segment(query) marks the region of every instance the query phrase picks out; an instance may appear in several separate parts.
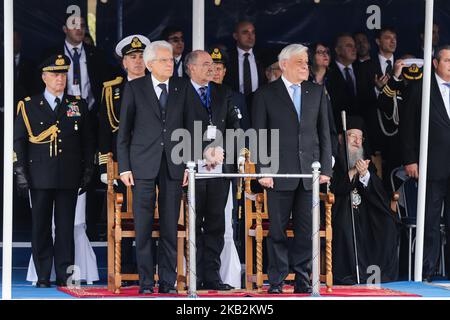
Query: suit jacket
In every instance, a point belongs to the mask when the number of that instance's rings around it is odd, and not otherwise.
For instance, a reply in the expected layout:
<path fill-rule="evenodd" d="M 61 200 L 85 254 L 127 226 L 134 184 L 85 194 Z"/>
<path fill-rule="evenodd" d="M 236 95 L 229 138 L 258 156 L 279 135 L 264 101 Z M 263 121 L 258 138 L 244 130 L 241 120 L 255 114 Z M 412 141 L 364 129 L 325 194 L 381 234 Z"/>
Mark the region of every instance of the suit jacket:
<path fill-rule="evenodd" d="M 260 88 L 255 94 L 253 104 L 253 126 L 257 131 L 261 129 L 279 130 L 279 168 L 277 174 L 310 174 L 312 170 L 311 166 L 314 161 L 320 161 L 322 175 L 332 176 L 332 153 L 326 95 L 324 87 L 307 81 L 302 82 L 301 89 L 301 121 L 299 121 L 295 107 L 281 78 Z M 300 179 L 274 179 L 274 189 L 280 191 L 295 190 L 298 186 Z M 311 190 L 311 179 L 303 179 L 303 184 L 306 190 Z M 262 168 L 271 166 L 262 164 L 258 158 L 257 167 L 261 173 Z M 273 158 L 274 150 L 270 150 L 270 144 L 268 150 Z M 263 147 L 259 144 L 258 149 Z"/>
<path fill-rule="evenodd" d="M 239 120 L 234 108 L 232 91 L 226 86 L 220 85 L 210 82 L 209 84 L 211 97 L 212 123 L 216 126 L 216 130 L 221 132 L 223 137 L 223 149 L 227 151 L 226 129 L 236 129 L 240 128 Z M 194 138 L 195 133 L 195 122 L 201 121 L 201 133 L 206 132 L 209 124 L 209 116 L 207 110 L 203 105 L 198 94 L 193 86 L 190 81 L 187 89 L 186 101 L 185 118 L 186 127 Z M 191 146 L 191 158 L 196 162 L 203 158 L 203 152 L 209 144 L 215 145 L 221 142 L 216 140 L 214 141 L 202 141 L 201 155 L 196 151 L 195 145 Z M 234 160 L 233 164 L 225 164 L 223 167 L 223 173 L 233 173 L 237 172 L 236 160 L 238 155 L 236 150 L 234 150 Z M 193 141 L 194 144 L 199 143 L 198 141 Z"/>
<path fill-rule="evenodd" d="M 228 52 L 228 56 L 227 71 L 224 79 L 224 83 L 230 86 L 235 92 L 240 92 L 239 81 L 239 66 L 238 51 L 236 47 Z M 253 50 L 257 67 L 258 79 L 258 87 L 262 85 L 267 82 L 266 79 L 263 64 L 262 66 L 261 58 L 258 51 Z"/>
<path fill-rule="evenodd" d="M 450 119 L 447 113 L 443 99 L 438 86 L 434 72 L 432 73 L 431 80 L 430 107 L 429 121 L 428 148 L 428 162 L 427 169 L 428 179 L 432 180 L 447 179 L 450 177 L 450 145 Z M 419 163 L 420 139 L 421 107 L 422 87 L 422 81 L 415 81 L 410 84 L 406 101 L 406 107 L 402 109 L 400 127 L 400 134 L 404 165 L 405 164 Z"/>
<path fill-rule="evenodd" d="M 123 93 L 120 116 L 120 123 L 117 141 L 117 149 L 119 172 L 132 171 L 134 179 L 154 179 L 158 176 L 163 152 L 166 156 L 169 172 L 172 179 L 181 179 L 184 171 L 184 163 L 176 164 L 171 161 L 171 151 L 178 141 L 171 141 L 172 131 L 183 127 L 183 112 L 187 81 L 181 78 L 172 77 L 169 81 L 169 95 L 166 110 L 166 118 L 162 117 L 158 98 L 153 87 L 151 74 L 127 83 Z"/>
<path fill-rule="evenodd" d="M 358 115 L 366 118 L 367 110 L 364 102 L 366 93 L 368 94 L 363 80 L 363 76 L 360 64 L 352 64 L 356 81 L 356 96 L 353 96 L 348 93 L 346 82 L 336 62 L 333 62 L 328 71 L 327 76 L 327 89 L 330 96 L 334 117 L 338 128 L 342 128 L 341 115 L 341 111 L 345 110 L 348 115 Z M 372 92 L 373 96 L 376 93 Z"/>
<path fill-rule="evenodd" d="M 30 178 L 29 184 L 32 189 L 76 189 L 80 187 L 82 175 L 86 168 L 92 169 L 94 162 L 94 139 L 90 123 L 89 115 L 85 101 L 76 96 L 64 95 L 60 106 L 57 112 L 53 111 L 44 96 L 40 94 L 24 100 L 26 117 L 29 121 L 32 134 L 37 136 L 50 127 L 56 124 L 58 128 L 57 143 L 47 143 L 39 144 L 28 142 L 29 135 L 24 120 L 24 113 L 20 112 L 16 117 L 14 131 L 14 151 L 16 155 L 16 162 L 27 170 Z M 71 112 L 71 108 L 76 108 L 79 112 Z M 53 155 L 49 153 L 51 144 Z"/>

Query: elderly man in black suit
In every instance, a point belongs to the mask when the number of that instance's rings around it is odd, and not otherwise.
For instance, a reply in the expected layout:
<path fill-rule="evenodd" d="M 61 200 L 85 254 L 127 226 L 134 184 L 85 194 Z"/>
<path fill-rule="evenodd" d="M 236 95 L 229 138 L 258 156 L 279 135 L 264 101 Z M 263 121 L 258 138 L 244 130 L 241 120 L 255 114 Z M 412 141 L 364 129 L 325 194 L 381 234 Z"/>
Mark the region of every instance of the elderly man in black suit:
<path fill-rule="evenodd" d="M 159 250 L 158 255 L 159 293 L 167 293 L 172 291 L 176 278 L 176 241 L 181 193 L 181 182 L 185 166 L 172 162 L 171 152 L 176 143 L 170 139 L 173 131 L 183 127 L 183 111 L 186 82 L 179 78 L 171 77 L 173 73 L 173 60 L 172 47 L 167 41 L 156 41 L 145 47 L 144 60 L 151 74 L 127 83 L 123 93 L 117 148 L 119 168 L 122 182 L 127 186 L 132 186 L 133 194 L 133 207 L 136 236 L 136 253 L 140 288 L 139 292 L 145 294 L 153 293 L 154 281 L 152 243 L 152 228 L 156 197 L 156 184 L 159 189 L 158 201 L 160 232 Z"/>
<path fill-rule="evenodd" d="M 324 87 L 308 82 L 308 55 L 307 48 L 300 44 L 291 44 L 284 48 L 279 55 L 279 63 L 283 73 L 281 78 L 259 89 L 255 94 L 253 104 L 253 125 L 256 130 L 266 129 L 270 131 L 279 130 L 279 146 L 272 144 L 269 149 L 273 155 L 273 147 L 279 147 L 279 170 L 270 168 L 273 164 L 264 165 L 258 160 L 258 171 L 262 173 L 268 172 L 284 174 L 309 174 L 313 161 L 320 161 L 322 170 L 321 183 L 329 182 L 332 172 L 332 163 L 331 144 L 326 97 Z M 258 181 L 263 187 L 267 188 L 269 217 L 270 223 L 268 241 L 268 274 L 270 286 L 269 293 L 276 294 L 282 293 L 283 282 L 291 267 L 296 275 L 294 293 L 311 293 L 310 277 L 312 248 L 311 238 L 312 230 L 312 191 L 310 179 L 281 179 L 263 178 Z M 294 243 L 288 260 L 288 243 L 286 233 L 287 226 L 291 213 L 294 224 Z M 259 148 L 265 147 L 259 144 Z"/>
<path fill-rule="evenodd" d="M 444 214 L 447 231 L 450 225 L 450 169 L 449 165 L 450 161 L 450 44 L 436 49 L 436 56 L 433 61 L 435 71 L 431 77 L 430 111 L 429 118 L 427 181 L 426 199 L 425 230 L 423 265 L 423 278 L 429 282 L 434 273 L 439 257 L 440 239 L 440 218 L 443 203 L 445 210 Z M 420 173 L 418 169 L 420 132 L 422 81 L 411 82 L 409 96 L 408 96 L 400 124 L 400 131 L 402 151 L 406 174 L 417 179 Z"/>

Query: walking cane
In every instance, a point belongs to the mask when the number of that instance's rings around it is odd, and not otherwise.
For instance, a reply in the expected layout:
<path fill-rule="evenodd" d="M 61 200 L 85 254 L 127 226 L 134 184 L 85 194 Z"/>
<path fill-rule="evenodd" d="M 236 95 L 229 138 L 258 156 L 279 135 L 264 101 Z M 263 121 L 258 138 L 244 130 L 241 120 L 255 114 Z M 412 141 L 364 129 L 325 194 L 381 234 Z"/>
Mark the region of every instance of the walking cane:
<path fill-rule="evenodd" d="M 355 227 L 355 223 L 353 206 L 352 195 L 352 190 L 350 193 L 350 204 L 351 212 L 352 226 L 353 240 L 355 257 L 356 275 L 357 279 L 357 283 L 360 284 L 359 266 L 358 257 L 357 243 Z M 348 141 L 347 137 L 346 118 L 346 113 L 343 109 L 341 112 L 342 124 L 344 133 L 344 137 L 345 159 L 346 161 L 347 173 L 350 169 L 349 164 Z"/>

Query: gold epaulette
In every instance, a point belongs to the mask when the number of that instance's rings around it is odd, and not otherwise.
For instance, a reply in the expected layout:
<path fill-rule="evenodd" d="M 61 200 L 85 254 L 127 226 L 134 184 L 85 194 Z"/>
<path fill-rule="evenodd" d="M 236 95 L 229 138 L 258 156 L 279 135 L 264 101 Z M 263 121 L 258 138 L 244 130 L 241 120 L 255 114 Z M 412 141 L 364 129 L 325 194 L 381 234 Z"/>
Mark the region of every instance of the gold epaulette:
<path fill-rule="evenodd" d="M 34 136 L 32 130 L 26 111 L 25 105 L 24 101 L 19 101 L 17 109 L 17 116 L 19 112 L 22 114 L 23 120 L 28 133 L 28 139 L 30 143 L 37 144 L 41 144 L 50 143 L 50 157 L 54 156 L 53 155 L 53 146 L 54 148 L 54 155 L 57 156 L 58 141 L 57 138 L 59 130 L 56 124 L 53 125 L 39 134 L 38 136 Z M 30 100 L 25 99 L 26 102 Z"/>
<path fill-rule="evenodd" d="M 119 76 L 117 77 L 116 78 L 116 79 L 104 82 L 103 84 L 104 88 L 108 87 L 122 83 L 123 79 L 123 77 Z"/>
<path fill-rule="evenodd" d="M 31 101 L 31 97 L 27 96 L 29 97 L 25 97 L 24 100 L 28 102 L 29 101 Z"/>
<path fill-rule="evenodd" d="M 112 90 L 112 86 L 115 85 L 122 83 L 123 79 L 122 77 L 118 77 L 114 80 L 108 81 L 109 82 L 104 82 L 103 95 L 105 95 L 101 98 L 104 98 L 106 102 L 106 108 L 108 118 L 112 131 L 112 132 L 116 132 L 118 130 L 119 126 L 119 120 L 114 111 L 113 95 Z"/>
<path fill-rule="evenodd" d="M 108 161 L 108 154 L 103 154 L 99 152 L 98 156 L 99 158 L 99 165 L 106 165 Z"/>

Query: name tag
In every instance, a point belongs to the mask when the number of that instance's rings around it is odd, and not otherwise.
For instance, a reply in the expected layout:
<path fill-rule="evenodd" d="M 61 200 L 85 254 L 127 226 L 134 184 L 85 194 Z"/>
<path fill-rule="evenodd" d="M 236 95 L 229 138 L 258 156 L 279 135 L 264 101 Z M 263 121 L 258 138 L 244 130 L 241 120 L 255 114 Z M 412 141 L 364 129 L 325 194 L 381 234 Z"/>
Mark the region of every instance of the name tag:
<path fill-rule="evenodd" d="M 207 139 L 210 140 L 215 140 L 216 138 L 216 133 L 217 129 L 216 126 L 212 125 L 208 125 L 207 130 Z"/>

